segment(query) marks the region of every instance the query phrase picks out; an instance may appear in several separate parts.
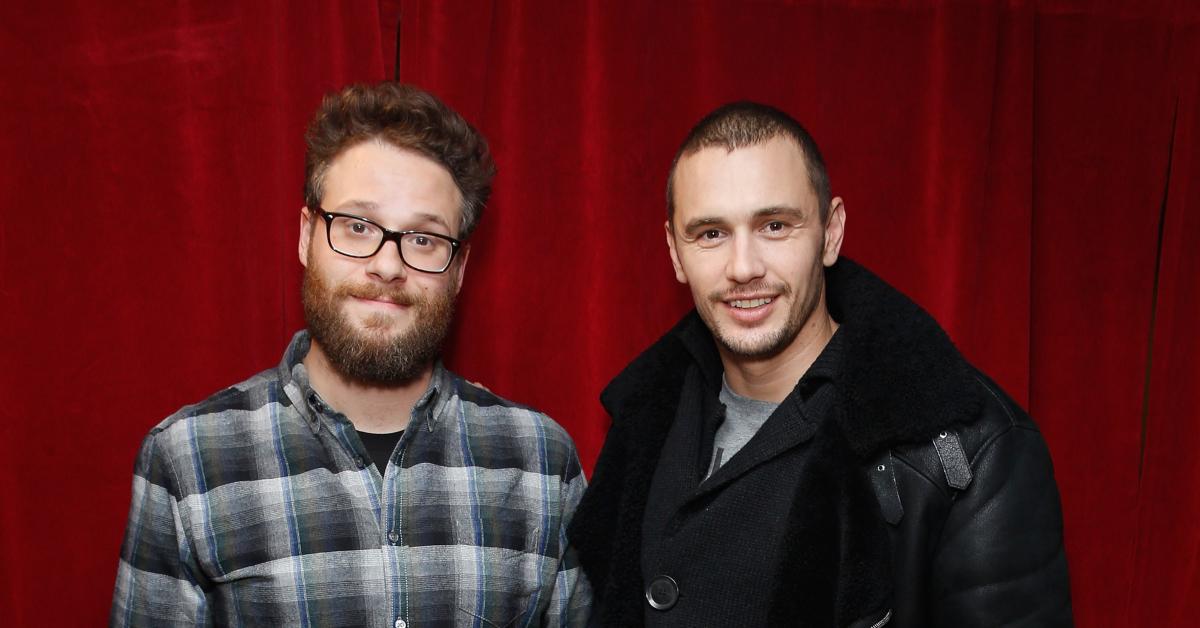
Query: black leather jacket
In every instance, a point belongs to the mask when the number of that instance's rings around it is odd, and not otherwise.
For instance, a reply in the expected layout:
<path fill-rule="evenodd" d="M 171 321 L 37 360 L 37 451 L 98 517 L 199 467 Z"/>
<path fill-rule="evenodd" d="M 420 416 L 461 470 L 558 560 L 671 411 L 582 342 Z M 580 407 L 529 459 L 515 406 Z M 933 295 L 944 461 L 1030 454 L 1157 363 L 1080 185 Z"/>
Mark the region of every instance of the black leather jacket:
<path fill-rule="evenodd" d="M 1059 498 L 1046 445 L 1031 418 L 984 376 L 976 379 L 985 399 L 977 420 L 945 428 L 927 442 L 894 446 L 877 455 L 868 468 L 889 531 L 892 553 L 894 598 L 892 626 L 1072 626 L 1067 567 L 1061 536 L 1062 525 Z"/>
<path fill-rule="evenodd" d="M 788 532 L 771 550 L 780 562 L 773 568 L 768 626 L 932 627 L 993 626 L 1069 626 L 1072 622 L 1059 500 L 1047 447 L 1032 420 L 988 379 L 966 363 L 931 317 L 868 271 L 845 259 L 826 271 L 827 300 L 845 344 L 843 365 L 834 380 L 839 394 L 832 417 L 810 435 L 796 440 L 806 469 L 795 482 L 768 493 L 787 520 Z M 594 626 L 643 626 L 647 606 L 641 567 L 641 530 L 652 477 L 681 402 L 697 394 L 695 372 L 721 368 L 709 333 L 694 312 L 621 372 L 601 397 L 614 420 L 588 490 L 568 532 L 595 591 Z M 703 616 L 689 616 L 686 603 L 651 617 L 656 624 L 677 626 L 746 625 L 735 595 L 724 602 L 706 605 Z M 683 580 L 709 574 L 704 555 L 682 556 Z M 710 525 L 740 525 L 735 516 Z"/>

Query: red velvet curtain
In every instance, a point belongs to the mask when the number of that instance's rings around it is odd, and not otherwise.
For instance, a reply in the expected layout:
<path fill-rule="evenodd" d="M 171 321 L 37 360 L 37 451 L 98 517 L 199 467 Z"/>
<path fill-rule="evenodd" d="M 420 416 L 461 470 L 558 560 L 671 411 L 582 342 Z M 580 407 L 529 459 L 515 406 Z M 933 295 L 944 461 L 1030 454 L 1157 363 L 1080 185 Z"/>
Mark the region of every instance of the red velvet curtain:
<path fill-rule="evenodd" d="M 8 212 L 0 225 L 3 380 L 0 429 L 0 623 L 7 625 L 95 625 L 106 617 L 137 443 L 153 424 L 179 407 L 277 362 L 289 335 L 302 325 L 295 246 L 302 179 L 302 128 L 322 93 L 348 82 L 383 79 L 394 71 L 396 21 L 402 15 L 401 76 L 438 93 L 483 128 L 501 167 L 492 203 L 474 240 L 449 366 L 503 394 L 544 409 L 570 430 L 590 467 L 608 424 L 595 398 L 607 380 L 687 309 L 691 298 L 673 279 L 662 236 L 664 178 L 677 142 L 703 113 L 728 99 L 755 98 L 790 110 L 822 142 L 836 192 L 848 202 L 846 252 L 915 298 L 940 320 L 965 353 L 1031 410 L 1049 440 L 1063 497 L 1077 621 L 1080 626 L 1184 625 L 1200 615 L 1200 456 L 1200 331 L 1200 72 L 1200 12 L 1189 3 L 937 2 L 428 2 L 84 3 L 63 1 L 0 7 L 0 188 Z"/>

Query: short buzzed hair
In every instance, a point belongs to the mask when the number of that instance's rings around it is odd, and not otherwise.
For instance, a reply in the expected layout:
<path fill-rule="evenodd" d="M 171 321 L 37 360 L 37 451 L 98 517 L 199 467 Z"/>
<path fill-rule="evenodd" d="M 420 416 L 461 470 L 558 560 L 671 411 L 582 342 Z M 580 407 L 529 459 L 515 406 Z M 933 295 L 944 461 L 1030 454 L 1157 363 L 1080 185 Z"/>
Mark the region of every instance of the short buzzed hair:
<path fill-rule="evenodd" d="M 786 137 L 796 142 L 804 158 L 810 183 L 818 198 L 820 217 L 823 225 L 828 219 L 832 195 L 826 166 L 815 141 L 805 128 L 789 115 L 771 106 L 748 101 L 738 101 L 721 106 L 707 115 L 692 128 L 675 155 L 667 181 L 666 196 L 668 222 L 672 221 L 675 209 L 673 194 L 673 179 L 680 159 L 710 147 L 723 147 L 728 152 L 741 148 L 762 144 L 776 137 Z"/>
<path fill-rule="evenodd" d="M 414 86 L 385 81 L 374 85 L 358 84 L 326 95 L 308 127 L 305 138 L 307 146 L 304 196 L 306 205 L 315 213 L 323 197 L 325 175 L 333 161 L 349 148 L 366 141 L 378 141 L 425 156 L 443 166 L 450 174 L 462 197 L 459 239 L 467 239 L 475 228 L 490 195 L 492 181 L 496 169 L 484 137 L 459 114 L 433 95 Z"/>

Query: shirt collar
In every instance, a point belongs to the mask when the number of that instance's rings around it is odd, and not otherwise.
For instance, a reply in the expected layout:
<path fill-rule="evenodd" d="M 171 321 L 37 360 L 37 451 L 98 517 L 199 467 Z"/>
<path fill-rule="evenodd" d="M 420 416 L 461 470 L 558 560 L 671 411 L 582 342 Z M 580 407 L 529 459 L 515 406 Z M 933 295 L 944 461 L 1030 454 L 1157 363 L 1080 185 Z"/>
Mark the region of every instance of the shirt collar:
<path fill-rule="evenodd" d="M 418 425 L 422 420 L 427 431 L 432 431 L 446 414 L 456 391 L 453 379 L 439 358 L 435 363 L 429 386 L 426 391 L 414 406 L 410 425 Z"/>

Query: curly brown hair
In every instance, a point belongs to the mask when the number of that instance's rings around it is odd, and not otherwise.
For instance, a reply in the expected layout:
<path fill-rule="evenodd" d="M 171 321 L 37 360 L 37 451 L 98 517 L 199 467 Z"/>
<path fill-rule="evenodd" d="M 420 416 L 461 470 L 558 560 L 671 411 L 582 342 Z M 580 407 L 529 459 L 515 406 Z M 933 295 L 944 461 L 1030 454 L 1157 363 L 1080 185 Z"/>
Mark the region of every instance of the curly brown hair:
<path fill-rule="evenodd" d="M 460 115 L 432 94 L 413 86 L 387 81 L 374 85 L 356 84 L 325 96 L 305 134 L 307 147 L 304 198 L 309 209 L 319 207 L 323 196 L 324 178 L 333 160 L 348 148 L 369 140 L 383 141 L 399 148 L 416 152 L 436 161 L 449 171 L 462 197 L 460 239 L 468 238 L 477 225 L 491 192 L 491 183 L 496 170 L 484 137 Z"/>

